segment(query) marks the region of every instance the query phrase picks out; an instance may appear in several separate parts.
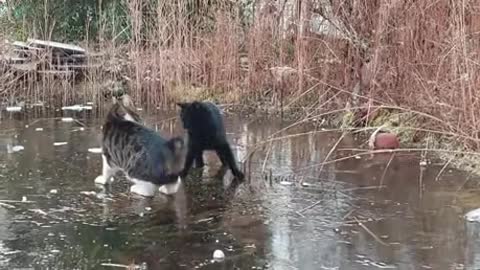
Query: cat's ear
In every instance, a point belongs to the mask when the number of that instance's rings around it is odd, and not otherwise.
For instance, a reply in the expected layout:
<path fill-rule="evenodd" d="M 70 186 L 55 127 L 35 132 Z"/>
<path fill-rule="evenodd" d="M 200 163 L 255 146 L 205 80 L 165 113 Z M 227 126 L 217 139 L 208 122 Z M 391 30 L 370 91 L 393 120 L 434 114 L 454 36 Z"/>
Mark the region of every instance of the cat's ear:
<path fill-rule="evenodd" d="M 191 104 L 190 103 L 182 102 L 178 102 L 177 105 L 178 106 L 182 109 L 188 108 L 187 107 Z"/>

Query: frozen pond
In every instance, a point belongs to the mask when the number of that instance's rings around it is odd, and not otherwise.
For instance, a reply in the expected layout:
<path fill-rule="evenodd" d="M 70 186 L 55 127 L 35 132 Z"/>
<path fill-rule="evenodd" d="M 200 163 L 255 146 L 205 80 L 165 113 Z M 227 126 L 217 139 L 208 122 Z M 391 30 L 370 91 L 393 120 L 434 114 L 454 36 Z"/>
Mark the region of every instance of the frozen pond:
<path fill-rule="evenodd" d="M 231 173 L 217 174 L 220 162 L 214 154 L 207 154 L 205 170 L 192 170 L 180 192 L 170 198 L 159 194 L 154 199 L 140 199 L 129 196 L 126 180 L 120 176 L 109 191 L 94 186 L 93 180 L 101 172 L 101 156 L 89 148 L 98 148 L 101 120 L 79 113 L 74 116 L 79 121 L 63 122 L 59 119 L 45 119 L 3 118 L 0 124 L 0 269 L 127 269 L 186 269 L 480 269 L 480 244 L 477 225 L 465 222 L 462 216 L 467 211 L 480 207 L 480 191 L 477 186 L 478 180 L 460 172 L 448 169 L 439 174 L 443 164 L 420 167 L 418 156 L 413 153 L 382 154 L 372 157 L 367 155 L 319 166 L 340 136 L 334 133 L 314 133 L 306 127 L 298 127 L 277 135 L 285 138 L 256 151 L 248 165 L 247 182 L 231 184 Z M 226 125 L 235 153 L 241 161 L 258 144 L 286 125 L 274 119 L 246 119 L 229 115 Z M 147 123 L 165 135 L 180 134 L 179 121 L 171 113 L 148 117 Z M 353 154 L 340 149 L 357 147 L 362 143 L 345 136 L 329 160 Z M 217 249 L 222 250 L 226 255 L 224 262 L 212 262 L 212 254 Z M 306 135 L 287 136 L 302 133 Z"/>

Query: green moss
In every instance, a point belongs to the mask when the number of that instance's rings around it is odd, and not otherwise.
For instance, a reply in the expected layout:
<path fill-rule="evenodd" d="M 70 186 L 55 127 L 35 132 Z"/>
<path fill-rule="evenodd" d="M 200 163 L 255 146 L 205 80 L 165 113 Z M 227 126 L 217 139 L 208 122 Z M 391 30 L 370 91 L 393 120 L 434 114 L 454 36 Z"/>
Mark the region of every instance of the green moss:
<path fill-rule="evenodd" d="M 169 95 L 172 100 L 183 102 L 187 102 L 195 100 L 199 100 L 208 101 L 219 103 L 233 103 L 241 101 L 240 91 L 224 91 L 219 89 L 215 89 L 204 87 L 196 87 L 190 86 L 179 85 L 171 87 L 171 91 L 169 91 Z"/>
<path fill-rule="evenodd" d="M 429 136 L 428 148 L 435 149 L 447 149 L 452 152 L 435 152 L 435 156 L 444 161 L 449 162 L 449 166 L 456 168 L 461 170 L 470 172 L 476 175 L 480 175 L 480 167 L 475 166 L 478 162 L 478 155 L 470 154 L 465 149 L 463 143 L 459 142 L 453 138 L 447 138 L 444 136 L 436 135 L 438 136 Z M 425 140 L 422 142 L 427 146 L 427 141 Z"/>
<path fill-rule="evenodd" d="M 464 208 L 477 208 L 480 203 L 480 197 L 479 195 L 480 191 L 478 190 L 473 190 L 469 189 L 471 190 L 464 190 L 454 191 L 455 195 L 454 193 L 455 198 L 459 205 L 460 205 Z"/>
<path fill-rule="evenodd" d="M 340 127 L 343 129 L 350 127 L 352 127 L 353 123 L 354 123 L 355 117 L 354 113 L 352 111 L 348 110 L 343 114 L 341 119 L 341 123 Z"/>

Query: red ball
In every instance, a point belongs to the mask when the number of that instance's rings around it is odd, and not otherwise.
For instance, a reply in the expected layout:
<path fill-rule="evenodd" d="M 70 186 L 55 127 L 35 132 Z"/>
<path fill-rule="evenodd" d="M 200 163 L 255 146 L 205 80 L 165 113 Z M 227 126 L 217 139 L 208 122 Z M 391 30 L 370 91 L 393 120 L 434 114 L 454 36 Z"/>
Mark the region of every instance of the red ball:
<path fill-rule="evenodd" d="M 398 139 L 396 135 L 392 133 L 378 133 L 375 139 L 374 145 L 374 149 L 395 149 L 399 148 L 400 144 Z"/>

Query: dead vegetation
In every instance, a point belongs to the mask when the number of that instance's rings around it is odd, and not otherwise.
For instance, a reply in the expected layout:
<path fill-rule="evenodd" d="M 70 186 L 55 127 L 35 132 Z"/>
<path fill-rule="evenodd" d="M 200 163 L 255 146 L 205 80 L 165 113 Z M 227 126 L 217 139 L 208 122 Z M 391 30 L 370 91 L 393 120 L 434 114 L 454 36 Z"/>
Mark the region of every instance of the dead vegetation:
<path fill-rule="evenodd" d="M 194 98 L 211 99 L 226 103 L 249 104 L 300 111 L 309 118 L 336 110 L 343 114 L 346 107 L 351 117 L 344 121 L 364 126 L 374 122 L 380 106 L 402 108 L 398 110 L 383 108 L 381 115 L 396 114 L 400 111 L 418 112 L 414 125 L 449 134 L 457 134 L 467 149 L 478 149 L 480 141 L 478 137 L 479 119 L 477 86 L 479 82 L 479 55 L 477 51 L 480 22 L 478 15 L 480 7 L 473 1 L 361 1 L 357 0 L 339 1 L 314 0 L 300 1 L 256 1 L 247 6 L 226 1 L 218 1 L 203 6 L 208 19 L 191 22 L 188 1 L 175 3 L 136 0 L 129 1 L 127 13 L 132 30 L 131 40 L 126 44 L 100 37 L 92 37 L 82 42 L 88 50 L 102 53 L 101 68 L 90 71 L 82 82 L 75 83 L 45 79 L 40 82 L 29 79 L 14 80 L 2 78 L 2 95 L 10 101 L 12 96 L 49 102 L 67 103 L 98 100 L 105 89 L 112 88 L 105 83 L 119 81 L 128 88 L 135 99 L 149 107 L 166 106 L 175 101 Z"/>

